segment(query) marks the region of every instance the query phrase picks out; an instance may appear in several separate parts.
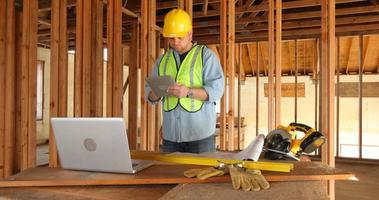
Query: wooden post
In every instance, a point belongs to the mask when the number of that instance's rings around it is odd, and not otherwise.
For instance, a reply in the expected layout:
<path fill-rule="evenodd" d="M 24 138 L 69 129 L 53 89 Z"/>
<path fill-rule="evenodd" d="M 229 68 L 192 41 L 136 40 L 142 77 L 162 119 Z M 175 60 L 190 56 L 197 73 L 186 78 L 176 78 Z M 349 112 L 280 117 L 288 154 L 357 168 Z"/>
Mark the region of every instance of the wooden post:
<path fill-rule="evenodd" d="M 220 4 L 221 4 L 220 15 L 220 59 L 222 67 L 225 77 L 226 80 L 227 78 L 227 66 L 226 68 L 227 62 L 227 29 L 227 2 L 225 1 L 221 1 Z M 219 135 L 220 141 L 220 149 L 222 150 L 226 150 L 226 102 L 227 92 L 226 88 L 227 82 L 225 82 L 224 90 L 224 94 L 221 99 L 220 104 L 220 137 Z"/>
<path fill-rule="evenodd" d="M 269 4 L 268 17 L 268 33 L 269 55 L 268 76 L 268 132 L 269 132 L 274 129 L 274 125 L 273 123 L 275 119 L 274 118 L 274 112 L 273 114 L 274 108 L 273 94 L 274 86 L 274 78 L 275 58 L 275 48 L 274 27 L 275 29 L 274 22 L 274 0 L 268 0 Z"/>
<path fill-rule="evenodd" d="M 0 98 L 0 164 L 0 178 L 8 177 L 14 173 L 15 159 L 15 107 L 16 103 L 15 94 L 15 80 L 16 76 L 15 63 L 15 4 L 14 0 L 7 1 L 0 2 L 0 29 L 0 81 L 0 91 L 4 91 L 4 93 Z"/>
<path fill-rule="evenodd" d="M 75 78 L 74 111 L 74 115 L 77 117 L 103 117 L 103 37 L 103 33 L 102 29 L 103 25 L 102 21 L 103 17 L 103 1 L 101 0 L 86 1 L 82 0 L 78 0 L 76 6 L 76 38 L 75 61 Z M 113 71 L 112 70 L 107 73 L 112 75 Z M 107 2 L 110 4 L 113 2 Z"/>
<path fill-rule="evenodd" d="M 37 36 L 38 0 L 25 0 L 23 1 L 22 40 L 21 75 L 21 91 L 20 95 L 21 101 L 21 117 L 20 148 L 21 155 L 20 160 L 20 169 L 23 170 L 35 166 L 36 162 L 36 125 L 35 121 L 36 103 L 36 75 L 37 53 Z"/>
<path fill-rule="evenodd" d="M 325 134 L 327 140 L 326 144 L 322 146 L 322 162 L 329 165 L 333 167 L 335 166 L 334 148 L 335 143 L 334 140 L 334 109 L 335 87 L 334 79 L 335 73 L 335 0 L 322 0 L 321 9 L 321 19 L 322 27 L 321 40 L 322 45 L 321 58 L 322 65 L 321 66 L 321 109 L 320 113 L 321 117 L 321 132 Z M 335 199 L 335 181 L 331 180 L 327 183 L 327 188 L 330 199 Z"/>
<path fill-rule="evenodd" d="M 68 73 L 67 36 L 67 0 L 53 0 L 51 6 L 52 12 L 51 29 L 51 53 L 50 86 L 50 117 L 63 117 L 67 116 L 67 101 Z M 50 129 L 49 142 L 49 167 L 58 167 L 58 158 L 54 135 L 52 129 Z"/>
<path fill-rule="evenodd" d="M 5 53 L 6 55 L 6 33 L 7 17 L 6 15 L 7 5 L 6 1 L 1 1 L 0 4 L 0 91 L 4 91 L 5 94 L 0 96 L 0 178 L 4 178 L 4 175 L 5 155 L 2 153 L 5 152 L 5 102 L 5 98 L 7 94 L 5 92 L 5 81 L 6 61 L 7 59 Z"/>
<path fill-rule="evenodd" d="M 282 57 L 282 38 L 281 40 L 282 34 L 282 0 L 276 0 L 276 21 L 275 19 L 276 24 L 276 28 L 275 47 L 275 99 L 275 127 L 276 127 L 281 124 L 281 75 L 282 67 L 281 69 Z"/>
<path fill-rule="evenodd" d="M 298 86 L 297 88 L 298 84 L 298 62 L 297 45 L 297 40 L 295 39 L 295 68 L 294 72 L 295 70 L 295 90 L 294 105 L 295 103 L 294 108 L 294 121 L 297 122 L 297 115 L 298 101 L 297 103 L 298 97 Z"/>
<path fill-rule="evenodd" d="M 259 132 L 259 84 L 260 70 L 259 53 L 259 42 L 256 42 L 256 136 L 258 136 Z"/>
<path fill-rule="evenodd" d="M 131 42 L 129 58 L 129 93 L 128 100 L 129 98 L 128 115 L 128 137 L 129 145 L 131 149 L 137 149 L 137 144 L 138 122 L 138 94 L 138 56 L 138 52 L 139 47 L 138 43 L 139 39 L 139 29 L 138 18 L 132 20 L 132 29 Z"/>
<path fill-rule="evenodd" d="M 157 57 L 156 54 L 156 32 L 155 28 L 156 24 L 156 1 L 149 1 L 148 6 L 147 6 L 149 11 L 148 14 L 148 32 L 147 36 L 148 38 L 147 45 L 148 43 L 147 59 L 148 59 L 146 68 L 147 68 L 149 73 L 152 69 L 154 64 Z M 154 113 L 161 111 L 156 109 L 159 107 L 149 105 L 148 107 L 147 114 L 148 112 L 147 119 L 148 117 L 147 124 L 147 140 L 148 146 L 147 144 L 148 149 L 146 150 L 155 150 L 155 142 L 156 134 L 158 134 L 158 132 L 156 132 L 155 125 L 157 123 L 156 118 L 156 114 Z"/>
<path fill-rule="evenodd" d="M 228 58 L 228 64 L 227 66 L 229 70 L 229 75 L 228 79 L 229 85 L 228 90 L 229 88 L 228 99 L 228 141 L 227 139 L 228 146 L 228 150 L 233 152 L 234 148 L 233 142 L 234 136 L 234 93 L 234 88 L 235 82 L 234 84 L 235 70 L 235 5 L 234 1 L 229 0 L 228 3 Z"/>
<path fill-rule="evenodd" d="M 107 84 L 107 116 L 118 117 L 122 117 L 122 98 L 123 94 L 122 69 L 122 9 L 122 2 L 118 0 L 109 0 L 107 6 L 108 10 L 107 15 L 107 45 L 108 49 Z"/>
<path fill-rule="evenodd" d="M 193 16 L 193 0 L 185 0 L 185 10 L 186 10 L 192 19 Z"/>
<path fill-rule="evenodd" d="M 94 10 L 95 14 L 92 14 L 92 28 L 93 32 L 92 45 L 94 45 L 94 48 L 92 48 L 92 81 L 91 85 L 95 87 L 92 90 L 92 95 L 91 99 L 96 102 L 92 102 L 92 107 L 94 114 L 94 116 L 99 117 L 104 117 L 103 108 L 103 97 L 104 99 L 103 90 L 104 81 L 103 83 L 104 71 L 104 51 L 103 28 L 103 17 L 104 15 L 103 10 L 104 6 L 103 0 L 93 0 L 94 4 Z"/>
<path fill-rule="evenodd" d="M 149 1 L 147 0 L 142 0 L 141 3 L 141 16 L 142 20 L 141 27 L 141 58 L 140 56 L 141 62 L 140 61 L 141 67 L 141 94 L 144 95 L 145 93 L 145 79 L 148 75 L 148 66 L 147 68 L 148 62 L 147 63 L 148 56 L 147 58 L 148 50 L 148 42 L 147 38 L 148 30 L 148 5 Z M 140 149 L 143 150 L 147 150 L 147 103 L 144 98 L 141 98 L 141 111 L 140 140 Z"/>

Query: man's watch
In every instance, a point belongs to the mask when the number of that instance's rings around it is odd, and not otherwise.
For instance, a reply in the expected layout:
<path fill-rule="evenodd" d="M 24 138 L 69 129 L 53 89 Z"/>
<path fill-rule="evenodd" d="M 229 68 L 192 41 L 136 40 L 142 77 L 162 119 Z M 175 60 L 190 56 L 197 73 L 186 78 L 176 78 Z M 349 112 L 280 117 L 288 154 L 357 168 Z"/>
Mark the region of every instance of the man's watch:
<path fill-rule="evenodd" d="M 186 97 L 189 98 L 193 98 L 193 93 L 192 88 L 189 88 L 188 92 Z"/>

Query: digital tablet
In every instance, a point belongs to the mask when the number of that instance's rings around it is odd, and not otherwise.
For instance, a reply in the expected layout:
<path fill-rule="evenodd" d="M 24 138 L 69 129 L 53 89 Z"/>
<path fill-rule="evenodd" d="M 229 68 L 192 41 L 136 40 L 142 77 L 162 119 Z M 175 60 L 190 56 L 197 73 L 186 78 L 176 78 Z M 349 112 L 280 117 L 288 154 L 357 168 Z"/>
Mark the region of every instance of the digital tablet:
<path fill-rule="evenodd" d="M 156 95 L 161 97 L 166 96 L 168 96 L 167 90 L 169 86 L 175 84 L 175 83 L 174 79 L 170 76 L 164 75 L 166 76 L 156 76 L 148 77 L 146 80 L 153 91 Z"/>

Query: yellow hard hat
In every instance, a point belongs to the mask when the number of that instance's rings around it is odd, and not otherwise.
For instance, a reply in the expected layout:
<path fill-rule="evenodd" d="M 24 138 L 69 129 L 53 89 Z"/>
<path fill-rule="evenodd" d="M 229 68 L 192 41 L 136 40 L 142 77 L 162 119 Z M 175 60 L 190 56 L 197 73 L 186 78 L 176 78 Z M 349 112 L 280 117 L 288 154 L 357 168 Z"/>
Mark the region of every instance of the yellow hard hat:
<path fill-rule="evenodd" d="M 187 12 L 181 9 L 173 9 L 167 13 L 164 19 L 163 33 L 163 37 L 170 37 L 168 38 L 177 37 L 182 37 L 186 36 L 187 33 L 192 30 L 192 23 L 191 18 Z"/>

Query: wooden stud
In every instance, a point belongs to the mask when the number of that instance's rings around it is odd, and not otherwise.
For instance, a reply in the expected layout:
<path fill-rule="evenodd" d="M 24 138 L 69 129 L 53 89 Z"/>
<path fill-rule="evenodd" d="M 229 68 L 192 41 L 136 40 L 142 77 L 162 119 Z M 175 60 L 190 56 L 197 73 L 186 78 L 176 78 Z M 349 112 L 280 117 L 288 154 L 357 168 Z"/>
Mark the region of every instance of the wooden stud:
<path fill-rule="evenodd" d="M 298 52 L 297 44 L 297 40 L 295 40 L 295 71 L 294 69 L 295 77 L 295 96 L 294 100 L 295 104 L 294 107 L 294 121 L 297 122 L 297 115 L 298 101 L 297 103 L 298 97 L 297 99 L 298 95 L 298 90 L 297 92 L 298 88 L 298 55 L 297 50 Z"/>
<path fill-rule="evenodd" d="M 68 109 L 67 104 L 67 100 L 68 74 L 67 35 L 67 0 L 53 0 L 51 6 L 52 4 L 51 37 L 52 37 L 51 44 L 51 53 L 50 86 L 50 117 L 66 117 Z M 50 129 L 49 142 L 49 167 L 58 167 L 59 164 L 55 140 L 52 129 Z"/>
<path fill-rule="evenodd" d="M 358 99 L 359 103 L 358 108 L 358 131 L 359 137 L 358 141 L 359 147 L 359 158 L 362 159 L 362 138 L 363 126 L 362 122 L 363 118 L 363 110 L 362 112 L 363 106 L 363 81 L 363 72 L 364 58 L 366 55 L 363 54 L 364 49 L 363 46 L 363 35 L 359 35 L 359 64 L 358 68 L 359 80 L 358 86 L 359 94 Z M 364 53 L 366 54 L 368 52 Z"/>
<path fill-rule="evenodd" d="M 228 3 L 228 62 L 228 76 L 229 74 L 228 80 L 229 84 L 228 91 L 228 138 L 227 142 L 228 144 L 228 150 L 231 151 L 235 150 L 235 148 L 233 144 L 234 134 L 234 98 L 235 94 L 234 89 L 235 82 L 234 84 L 235 74 L 235 40 L 235 6 L 234 1 L 229 0 Z"/>
<path fill-rule="evenodd" d="M 259 132 L 259 87 L 260 67 L 259 50 L 259 42 L 256 42 L 256 114 L 256 136 L 258 136 Z"/>
<path fill-rule="evenodd" d="M 321 132 L 325 134 L 327 140 L 327 144 L 322 146 L 322 157 L 321 155 L 322 162 L 331 166 L 334 167 L 335 163 L 334 152 L 334 112 L 335 84 L 334 80 L 335 70 L 335 0 L 322 0 L 321 2 L 322 30 L 321 34 L 322 44 L 321 58 L 322 63 L 321 68 L 321 113 L 320 111 L 321 119 Z M 332 181 L 328 181 L 327 188 L 328 194 L 331 199 L 335 199 L 335 181 L 330 180 Z"/>
<path fill-rule="evenodd" d="M 92 84 L 94 87 L 92 91 L 93 100 L 96 101 L 93 103 L 94 111 L 94 116 L 99 117 L 103 117 L 103 100 L 104 96 L 103 94 L 104 60 L 103 55 L 104 57 L 103 32 L 103 14 L 104 16 L 103 10 L 104 6 L 103 0 L 94 0 L 94 15 L 92 20 L 93 26 L 93 30 L 94 35 L 92 40 L 94 44 L 95 48 L 92 48 L 93 52 L 92 61 L 93 62 L 92 66 L 94 74 L 92 75 L 93 79 L 92 78 L 93 83 Z"/>
<path fill-rule="evenodd" d="M 340 154 L 339 150 L 340 138 L 339 140 L 340 132 L 340 91 L 340 60 L 341 42 L 341 37 L 338 37 L 336 41 L 337 49 L 336 47 L 337 53 L 336 74 L 336 148 L 336 157 L 339 157 Z"/>
<path fill-rule="evenodd" d="M 132 30 L 130 51 L 129 58 L 130 56 L 129 63 L 129 93 L 128 100 L 129 98 L 128 115 L 128 137 L 129 145 L 131 149 L 137 149 L 138 122 L 138 84 L 138 57 L 139 47 L 138 43 L 139 39 L 139 30 L 138 19 L 134 19 L 132 22 Z"/>
<path fill-rule="evenodd" d="M 275 53 L 274 28 L 275 30 L 274 21 L 274 9 L 275 5 L 274 4 L 274 0 L 268 0 L 269 4 L 269 12 L 268 16 L 269 20 L 268 27 L 269 25 L 269 31 L 268 35 L 269 39 L 268 41 L 269 45 L 269 54 L 268 75 L 268 132 L 269 132 L 274 129 L 275 116 L 274 111 L 274 98 L 273 94 L 274 86 L 274 77 L 275 57 Z"/>
<path fill-rule="evenodd" d="M 281 123 L 281 88 L 282 60 L 282 8 L 282 0 L 276 0 L 276 9 L 275 7 L 276 15 L 276 21 L 275 19 L 276 24 L 275 29 L 276 27 L 275 38 L 275 90 L 275 127 L 279 126 Z"/>
<path fill-rule="evenodd" d="M 227 73 L 228 73 L 226 65 L 227 65 L 227 12 L 227 2 L 225 1 L 221 1 L 220 4 L 221 9 L 220 10 L 220 59 L 223 70 L 225 77 L 226 81 L 227 79 Z M 221 98 L 220 105 L 220 149 L 222 150 L 226 150 L 226 99 L 227 93 L 226 89 L 227 81 L 225 83 L 224 90 L 224 94 Z"/>
<path fill-rule="evenodd" d="M 208 7 L 208 0 L 204 0 L 204 3 L 202 9 L 204 17 L 205 16 L 207 15 Z"/>
<path fill-rule="evenodd" d="M 111 117 L 122 117 L 122 102 L 123 90 L 122 83 L 123 85 L 122 70 L 122 31 L 122 2 L 117 0 L 109 0 L 107 6 L 108 10 L 107 15 L 107 40 L 108 54 L 107 77 L 107 116 Z"/>
<path fill-rule="evenodd" d="M 147 0 L 142 0 L 141 3 L 141 16 L 142 20 L 141 27 L 141 63 L 141 80 L 144 80 L 148 75 L 148 61 L 147 63 L 148 45 L 147 37 L 148 31 L 148 5 L 149 1 Z M 140 141 L 140 150 L 147 150 L 147 107 L 148 105 L 144 98 L 141 98 L 141 110 Z M 145 90 L 144 88 L 145 82 L 141 81 L 141 94 L 145 95 Z"/>
<path fill-rule="evenodd" d="M 74 77 L 75 81 L 74 88 L 74 115 L 75 117 L 79 117 L 83 115 L 82 100 L 83 84 L 83 39 L 84 41 L 83 32 L 83 1 L 85 0 L 77 0 L 76 5 L 76 23 L 75 44 L 75 73 Z"/>
<path fill-rule="evenodd" d="M 5 1 L 1 1 L 0 4 L 0 91 L 4 91 L 4 95 L 0 95 L 0 178 L 4 178 L 5 176 L 4 172 L 5 158 L 5 145 L 5 99 L 7 95 L 5 92 L 6 72 L 6 50 L 5 52 L 7 40 L 6 39 L 6 34 L 7 28 L 6 30 L 7 22 L 8 20 L 6 15 L 7 7 L 7 2 Z"/>
<path fill-rule="evenodd" d="M 149 73 L 151 71 L 156 59 L 156 32 L 154 28 L 156 24 L 155 22 L 156 14 L 156 2 L 154 1 L 150 1 L 147 7 L 148 7 L 149 12 L 148 13 L 148 32 L 147 37 L 148 43 L 147 64 L 146 68 L 147 68 Z M 155 150 L 155 142 L 156 134 L 158 134 L 159 130 L 156 130 L 155 126 L 156 122 L 156 112 L 160 112 L 160 110 L 158 111 L 156 106 L 154 106 L 148 105 L 147 114 L 148 112 L 147 119 L 147 150 Z"/>
<path fill-rule="evenodd" d="M 21 108 L 21 118 L 20 143 L 20 169 L 23 170 L 35 166 L 36 160 L 36 126 L 35 122 L 36 96 L 36 75 L 37 53 L 37 19 L 38 1 L 34 0 L 27 1 L 25 0 L 23 2 L 22 42 L 21 75 Z"/>
<path fill-rule="evenodd" d="M 185 0 L 185 10 L 186 10 L 192 19 L 193 16 L 193 0 Z"/>

